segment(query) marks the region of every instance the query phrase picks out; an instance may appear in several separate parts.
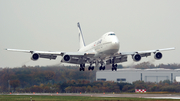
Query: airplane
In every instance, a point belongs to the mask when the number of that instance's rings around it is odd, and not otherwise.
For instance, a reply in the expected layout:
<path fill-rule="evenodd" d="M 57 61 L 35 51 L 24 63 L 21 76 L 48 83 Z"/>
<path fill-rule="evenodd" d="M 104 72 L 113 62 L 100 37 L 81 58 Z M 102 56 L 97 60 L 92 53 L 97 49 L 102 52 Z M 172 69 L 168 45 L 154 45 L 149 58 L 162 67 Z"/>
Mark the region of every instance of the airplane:
<path fill-rule="evenodd" d="M 142 51 L 128 52 L 119 52 L 120 47 L 119 45 L 119 41 L 115 33 L 113 32 L 108 32 L 106 33 L 100 38 L 96 41 L 93 42 L 88 45 L 86 45 L 84 40 L 82 31 L 80 25 L 79 21 L 77 24 L 79 32 L 79 43 L 80 47 L 78 51 L 76 52 L 65 52 L 59 51 L 61 52 L 49 51 L 35 51 L 31 50 L 11 49 L 7 49 L 5 50 L 12 51 L 16 51 L 20 52 L 31 53 L 32 55 L 31 60 L 35 61 L 39 59 L 40 58 L 50 59 L 50 60 L 58 58 L 56 57 L 58 56 L 62 56 L 61 62 L 64 63 L 79 64 L 80 66 L 79 71 L 84 71 L 85 69 L 85 64 L 90 64 L 88 68 L 88 70 L 94 70 L 94 64 L 97 68 L 100 64 L 99 70 L 105 70 L 105 66 L 108 65 L 112 65 L 112 71 L 117 71 L 117 63 L 127 62 L 127 56 L 130 55 L 132 56 L 133 61 L 137 62 L 141 60 L 141 57 L 147 57 L 152 55 L 150 54 L 154 54 L 154 58 L 159 61 L 162 57 L 163 56 L 161 52 L 162 51 L 174 50 L 175 49 L 174 47 L 170 48 L 159 49 L 155 50 Z"/>

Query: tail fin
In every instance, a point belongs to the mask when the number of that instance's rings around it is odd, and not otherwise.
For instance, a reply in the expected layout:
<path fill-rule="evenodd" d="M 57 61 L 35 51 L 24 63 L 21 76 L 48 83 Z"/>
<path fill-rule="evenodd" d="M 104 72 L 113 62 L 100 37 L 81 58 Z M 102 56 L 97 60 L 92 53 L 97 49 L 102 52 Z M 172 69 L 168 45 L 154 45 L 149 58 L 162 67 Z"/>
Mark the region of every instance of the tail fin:
<path fill-rule="evenodd" d="M 85 44 L 83 36 L 79 22 L 77 24 L 79 32 L 79 39 L 80 45 L 80 49 L 85 46 Z"/>

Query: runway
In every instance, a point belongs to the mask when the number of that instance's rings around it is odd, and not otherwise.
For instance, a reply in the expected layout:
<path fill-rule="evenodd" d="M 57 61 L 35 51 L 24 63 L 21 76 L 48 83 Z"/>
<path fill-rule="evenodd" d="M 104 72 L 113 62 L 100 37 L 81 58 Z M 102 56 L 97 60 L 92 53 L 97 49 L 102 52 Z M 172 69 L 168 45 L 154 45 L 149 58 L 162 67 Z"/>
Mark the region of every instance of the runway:
<path fill-rule="evenodd" d="M 5 94 L 8 95 L 37 95 L 52 96 L 83 96 L 98 97 L 125 97 L 140 98 L 146 98 L 161 99 L 180 99 L 180 94 L 108 94 L 92 93 L 81 93 L 83 94 L 77 93 L 14 93 L 10 94 Z"/>

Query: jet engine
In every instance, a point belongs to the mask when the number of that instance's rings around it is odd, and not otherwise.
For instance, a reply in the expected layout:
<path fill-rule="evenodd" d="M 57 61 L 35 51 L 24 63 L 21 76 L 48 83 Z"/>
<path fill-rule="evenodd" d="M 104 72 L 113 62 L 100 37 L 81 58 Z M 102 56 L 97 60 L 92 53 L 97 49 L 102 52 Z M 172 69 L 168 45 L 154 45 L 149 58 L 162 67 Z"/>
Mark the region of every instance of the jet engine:
<path fill-rule="evenodd" d="M 141 56 L 138 54 L 134 54 L 132 57 L 135 62 L 137 62 L 141 60 Z"/>
<path fill-rule="evenodd" d="M 31 58 L 31 60 L 35 61 L 39 59 L 39 54 L 35 53 L 34 53 Z"/>
<path fill-rule="evenodd" d="M 64 61 L 69 62 L 71 59 L 72 58 L 68 55 L 64 55 L 63 58 Z"/>
<path fill-rule="evenodd" d="M 156 52 L 154 56 L 155 59 L 158 60 L 162 58 L 162 53 L 160 52 Z"/>

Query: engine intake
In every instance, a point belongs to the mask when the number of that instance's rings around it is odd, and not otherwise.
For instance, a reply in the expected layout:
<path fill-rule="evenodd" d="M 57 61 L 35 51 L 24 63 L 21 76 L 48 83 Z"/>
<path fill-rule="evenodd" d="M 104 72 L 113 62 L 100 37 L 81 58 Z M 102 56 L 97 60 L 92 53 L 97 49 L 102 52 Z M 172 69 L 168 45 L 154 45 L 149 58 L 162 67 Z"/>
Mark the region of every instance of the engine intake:
<path fill-rule="evenodd" d="M 63 61 L 69 62 L 71 58 L 69 55 L 64 55 L 63 59 L 65 60 Z"/>
<path fill-rule="evenodd" d="M 154 56 L 155 59 L 158 60 L 162 58 L 162 53 L 160 52 L 156 52 Z"/>
<path fill-rule="evenodd" d="M 34 53 L 31 58 L 31 60 L 35 61 L 39 59 L 39 54 L 35 53 Z"/>
<path fill-rule="evenodd" d="M 137 62 L 141 60 L 141 56 L 138 54 L 134 54 L 136 55 L 132 55 L 134 56 L 132 57 L 135 62 Z"/>

